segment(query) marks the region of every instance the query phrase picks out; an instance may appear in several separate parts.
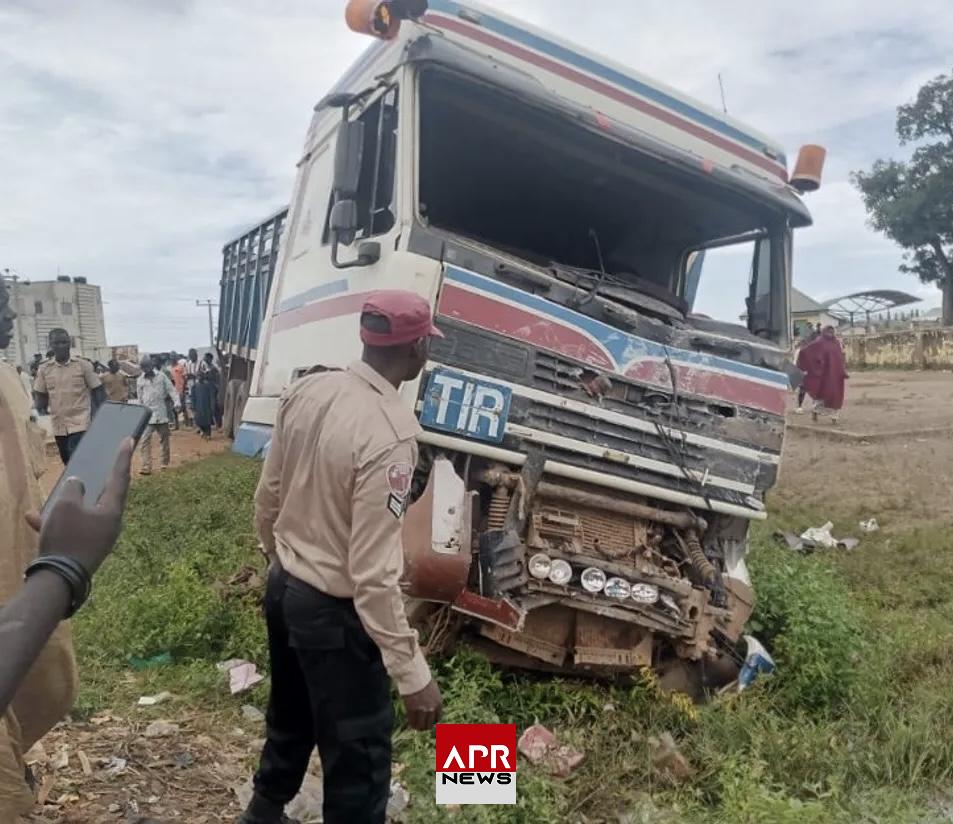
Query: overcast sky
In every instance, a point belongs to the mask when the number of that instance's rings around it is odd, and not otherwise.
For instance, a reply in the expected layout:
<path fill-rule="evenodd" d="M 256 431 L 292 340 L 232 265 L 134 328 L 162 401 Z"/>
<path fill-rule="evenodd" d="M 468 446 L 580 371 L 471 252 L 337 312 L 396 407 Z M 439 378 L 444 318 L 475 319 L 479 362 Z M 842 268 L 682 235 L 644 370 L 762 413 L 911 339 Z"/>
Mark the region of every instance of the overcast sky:
<path fill-rule="evenodd" d="M 194 305 L 195 299 L 217 298 L 222 243 L 287 202 L 311 107 L 368 43 L 343 25 L 343 0 L 0 0 L 0 265 L 33 280 L 80 274 L 103 287 L 110 344 L 137 342 L 147 349 L 185 348 L 208 338 L 205 312 Z M 867 228 L 862 203 L 848 182 L 848 171 L 869 166 L 876 157 L 899 153 L 893 130 L 895 106 L 910 99 L 924 81 L 953 68 L 953 4 L 946 0 L 838 0 L 803 0 L 799 3 L 681 0 L 598 0 L 489 0 L 490 4 L 610 56 L 713 105 L 720 105 L 717 74 L 723 74 L 729 113 L 780 140 L 792 158 L 801 143 L 820 142 L 830 149 L 825 186 L 808 200 L 817 224 L 796 238 L 795 285 L 819 299 L 865 288 L 894 287 L 922 294 L 931 306 L 939 301 L 934 292 L 896 270 L 901 256 L 893 245 Z"/>

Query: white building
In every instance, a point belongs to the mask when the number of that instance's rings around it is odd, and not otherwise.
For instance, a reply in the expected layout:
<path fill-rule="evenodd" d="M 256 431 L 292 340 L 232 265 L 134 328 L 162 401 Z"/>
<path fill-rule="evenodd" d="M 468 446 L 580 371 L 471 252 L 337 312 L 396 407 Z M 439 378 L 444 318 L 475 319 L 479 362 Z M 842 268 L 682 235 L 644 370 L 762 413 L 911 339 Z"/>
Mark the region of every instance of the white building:
<path fill-rule="evenodd" d="M 4 279 L 10 294 L 11 305 L 18 317 L 14 322 L 14 334 L 10 347 L 1 353 L 9 362 L 26 367 L 35 353 L 45 354 L 49 348 L 48 339 L 50 331 L 56 328 L 64 328 L 71 336 L 75 353 L 94 360 L 107 361 L 110 356 L 106 341 L 103 307 L 100 287 L 87 283 L 85 278 L 60 277 L 53 281 L 30 281 L 11 278 Z"/>
<path fill-rule="evenodd" d="M 790 299 L 792 320 L 795 336 L 800 339 L 810 337 L 812 329 L 818 325 L 822 327 L 829 326 L 838 327 L 840 322 L 837 318 L 830 314 L 828 306 L 820 303 L 792 286 Z"/>

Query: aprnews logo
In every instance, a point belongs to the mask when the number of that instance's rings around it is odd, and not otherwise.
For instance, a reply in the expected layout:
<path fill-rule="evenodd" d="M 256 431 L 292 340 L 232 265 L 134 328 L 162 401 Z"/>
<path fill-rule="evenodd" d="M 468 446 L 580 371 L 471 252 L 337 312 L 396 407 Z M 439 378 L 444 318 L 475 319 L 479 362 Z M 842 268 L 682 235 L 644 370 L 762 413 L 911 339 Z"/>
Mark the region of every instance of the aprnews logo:
<path fill-rule="evenodd" d="M 436 804 L 516 804 L 516 759 L 517 737 L 515 724 L 438 724 L 436 728 Z"/>

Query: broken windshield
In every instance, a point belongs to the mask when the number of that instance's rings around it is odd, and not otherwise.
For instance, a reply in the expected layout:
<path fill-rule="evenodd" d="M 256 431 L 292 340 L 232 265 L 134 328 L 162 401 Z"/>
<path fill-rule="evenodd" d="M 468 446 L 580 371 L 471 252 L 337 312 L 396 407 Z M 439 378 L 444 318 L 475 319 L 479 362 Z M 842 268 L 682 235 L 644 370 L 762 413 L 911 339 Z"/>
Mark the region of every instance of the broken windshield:
<path fill-rule="evenodd" d="M 768 217 L 765 207 L 722 186 L 657 159 L 567 118 L 565 114 L 543 109 L 500 90 L 444 68 L 427 67 L 420 76 L 420 149 L 419 214 L 425 224 L 471 239 L 547 269 L 557 277 L 598 295 L 663 315 L 689 311 L 680 292 L 685 259 L 691 249 L 702 247 L 715 239 L 764 230 Z"/>

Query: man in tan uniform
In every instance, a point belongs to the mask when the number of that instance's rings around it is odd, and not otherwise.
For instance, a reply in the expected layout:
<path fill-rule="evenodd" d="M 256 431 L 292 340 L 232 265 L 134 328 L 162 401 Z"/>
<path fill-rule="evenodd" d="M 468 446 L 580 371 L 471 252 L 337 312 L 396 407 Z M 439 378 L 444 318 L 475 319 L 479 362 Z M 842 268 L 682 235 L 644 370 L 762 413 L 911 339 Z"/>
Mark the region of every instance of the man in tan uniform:
<path fill-rule="evenodd" d="M 42 497 L 38 480 L 45 466 L 43 431 L 30 420 L 31 404 L 25 396 L 14 368 L 0 362 L 0 604 L 6 604 L 22 585 L 24 570 L 37 552 L 37 537 L 24 518 L 27 513 L 39 511 Z M 76 668 L 69 625 L 65 622 L 59 625 L 18 691 L 9 709 L 0 720 L 0 822 L 15 822 L 32 807 L 33 797 L 26 784 L 23 753 L 69 712 L 76 694 Z M 15 315 L 9 306 L 7 290 L 0 279 L 0 350 L 9 345 Z"/>
<path fill-rule="evenodd" d="M 403 565 L 401 530 L 417 456 L 416 438 L 421 430 L 410 405 L 396 391 L 402 382 L 416 378 L 426 362 L 430 337 L 441 334 L 433 325 L 428 303 L 410 292 L 379 292 L 364 305 L 360 324 L 365 354 L 345 371 L 331 371 L 299 379 L 283 396 L 256 497 L 256 520 L 261 541 L 272 559 L 265 604 L 272 673 L 266 742 L 255 779 L 255 794 L 240 824 L 277 824 L 288 821 L 282 809 L 298 793 L 314 746 L 318 747 L 324 774 L 324 822 L 383 823 L 389 792 L 393 715 L 389 678 L 395 681 L 414 729 L 429 729 L 439 720 L 441 696 L 406 618 L 399 583 Z"/>
<path fill-rule="evenodd" d="M 67 462 L 90 424 L 92 414 L 105 400 L 105 391 L 89 360 L 71 356 L 71 338 L 65 329 L 55 329 L 50 332 L 49 340 L 54 356 L 40 364 L 34 386 L 37 410 L 41 414 L 51 413 L 53 432 L 64 466 Z"/>
<path fill-rule="evenodd" d="M 107 365 L 108 370 L 100 379 L 105 390 L 107 400 L 120 403 L 127 403 L 129 399 L 129 393 L 127 379 L 131 377 L 138 377 L 141 373 L 141 368 L 130 362 L 125 361 L 121 362 L 115 359 L 110 359 Z"/>

